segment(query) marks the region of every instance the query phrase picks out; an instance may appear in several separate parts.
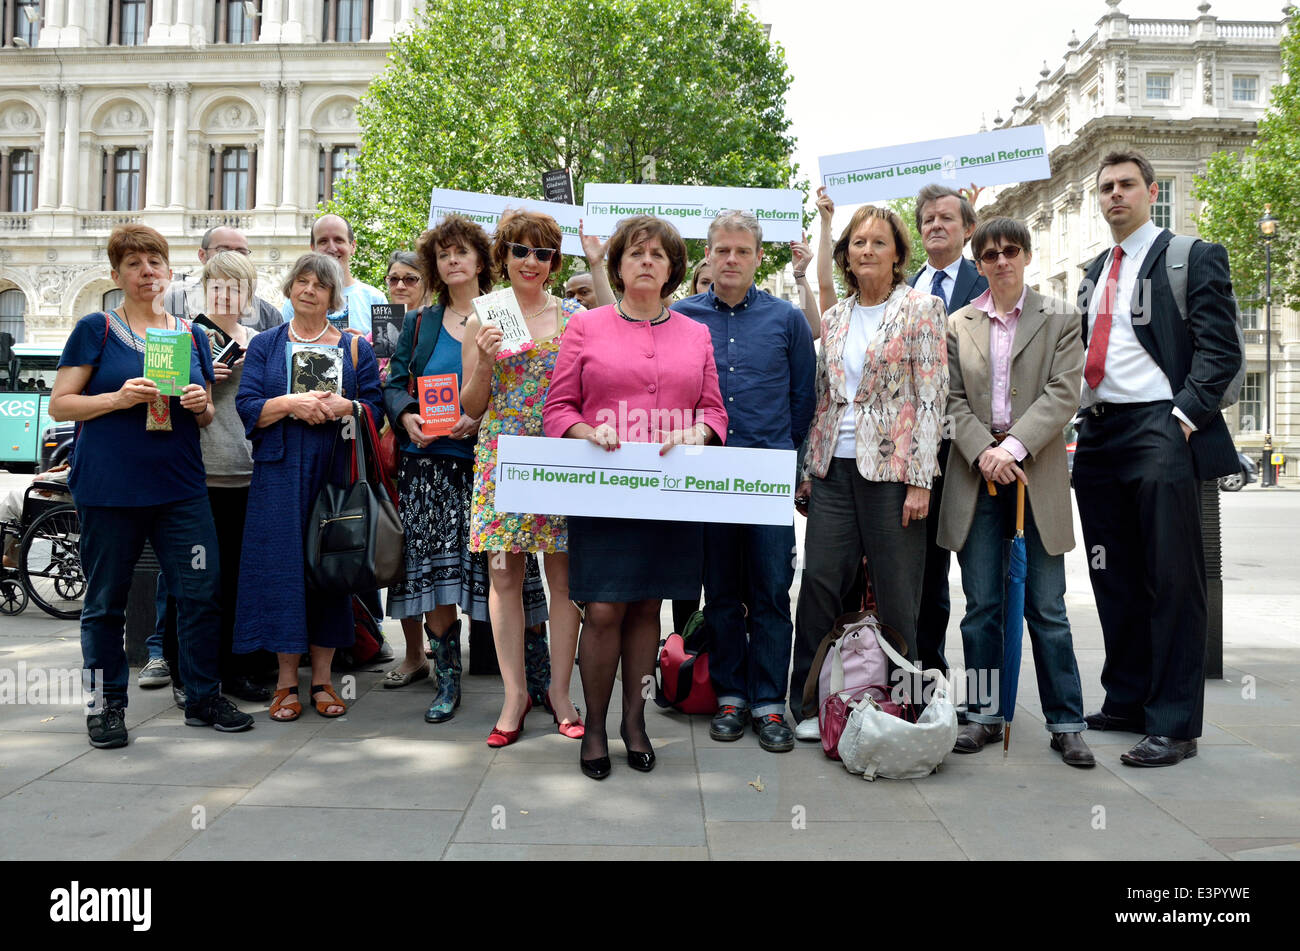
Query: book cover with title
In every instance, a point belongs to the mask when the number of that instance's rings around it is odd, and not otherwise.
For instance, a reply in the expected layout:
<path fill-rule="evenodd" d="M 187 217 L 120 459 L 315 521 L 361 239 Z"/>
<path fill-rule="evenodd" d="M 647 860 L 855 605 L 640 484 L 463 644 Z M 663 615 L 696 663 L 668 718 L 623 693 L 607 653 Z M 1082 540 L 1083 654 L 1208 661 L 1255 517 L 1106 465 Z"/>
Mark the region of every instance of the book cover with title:
<path fill-rule="evenodd" d="M 188 331 L 157 328 L 149 328 L 146 333 L 146 344 L 144 358 L 144 376 L 155 383 L 163 396 L 178 396 L 190 382 L 192 335 Z"/>
<path fill-rule="evenodd" d="M 419 377 L 417 381 L 421 411 L 421 429 L 426 436 L 447 436 L 452 432 L 461 415 L 457 373 L 432 375 Z"/>
<path fill-rule="evenodd" d="M 400 304 L 375 304 L 371 306 L 372 316 L 372 345 L 376 358 L 381 359 L 394 357 L 404 324 L 405 308 Z"/>
<path fill-rule="evenodd" d="M 291 343 L 288 349 L 288 393 L 293 394 L 317 391 L 343 395 L 343 351 L 337 346 L 331 345 Z"/>
<path fill-rule="evenodd" d="M 499 326 L 503 334 L 502 345 L 495 356 L 499 360 L 525 352 L 535 346 L 513 290 L 509 287 L 473 299 L 473 306 L 482 326 Z"/>

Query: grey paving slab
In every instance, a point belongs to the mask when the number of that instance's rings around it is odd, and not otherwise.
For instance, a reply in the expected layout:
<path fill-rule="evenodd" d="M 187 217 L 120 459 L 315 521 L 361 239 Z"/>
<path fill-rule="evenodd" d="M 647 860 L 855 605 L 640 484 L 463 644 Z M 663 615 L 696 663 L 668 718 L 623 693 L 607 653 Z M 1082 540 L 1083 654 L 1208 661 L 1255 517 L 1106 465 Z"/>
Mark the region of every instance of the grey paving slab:
<path fill-rule="evenodd" d="M 1233 859 L 1239 861 L 1288 861 L 1293 862 L 1300 861 L 1300 842 L 1284 843 L 1255 848 L 1248 848 L 1230 853 Z"/>
<path fill-rule="evenodd" d="M 166 859 L 195 834 L 194 823 L 201 816 L 210 823 L 243 794 L 243 789 L 108 783 L 72 783 L 38 780 L 0 799 L 0 842 L 4 843 L 4 858 L 12 860 L 60 859 L 65 860 Z"/>
<path fill-rule="evenodd" d="M 0 798 L 32 781 L 38 779 L 86 754 L 99 752 L 90 747 L 85 735 L 63 734 L 46 734 L 30 732 L 0 732 Z"/>
<path fill-rule="evenodd" d="M 799 813 L 810 823 L 830 820 L 889 821 L 933 820 L 935 816 L 912 783 L 870 783 L 848 773 L 841 764 L 826 757 L 818 747 L 800 745 L 787 754 L 771 754 L 759 748 L 730 748 L 717 744 L 722 749 L 702 749 L 698 755 L 700 782 L 707 821 L 790 821 Z"/>
<path fill-rule="evenodd" d="M 1155 769 L 1123 768 L 1116 771 L 1124 782 L 1154 802 L 1219 800 L 1224 801 L 1272 800 L 1292 802 L 1300 817 L 1300 764 L 1252 746 L 1226 746 L 1199 750 L 1195 758 L 1184 761 L 1176 767 Z"/>
<path fill-rule="evenodd" d="M 1274 754 L 1289 757 L 1300 757 L 1300 726 L 1290 725 L 1264 725 L 1234 723 L 1222 725 L 1221 729 L 1238 737 L 1244 742 Z"/>
<path fill-rule="evenodd" d="M 289 758 L 308 739 L 264 723 L 242 733 L 222 734 L 209 729 L 185 726 L 179 719 L 167 725 L 147 727 L 135 731 L 126 747 L 115 750 L 91 750 L 96 755 L 82 756 L 45 776 L 50 781 L 160 785 L 226 786 L 251 788 Z"/>
<path fill-rule="evenodd" d="M 176 854 L 176 859 L 202 861 L 244 860 L 267 861 L 329 860 L 340 861 L 401 859 L 417 861 L 440 859 L 461 815 L 459 811 L 259 806 L 240 804 L 210 823 L 207 829 L 195 833 L 187 845 Z M 294 866 L 294 874 L 311 874 L 309 866 Z"/>
<path fill-rule="evenodd" d="M 309 740 L 242 800 L 245 805 L 349 807 L 364 803 L 367 807 L 397 809 L 465 809 L 494 755 L 490 748 L 444 740 L 419 740 L 400 737 L 383 737 L 368 739 L 335 739 L 316 737 Z"/>
<path fill-rule="evenodd" d="M 504 758 L 494 762 L 477 792 L 454 839 L 455 843 L 524 843 L 528 844 L 699 846 L 706 845 L 698 779 L 694 769 L 657 766 L 653 773 L 641 774 L 615 758 L 611 775 L 603 781 L 593 781 L 580 773 L 576 757 L 566 764 L 506 762 Z"/>
<path fill-rule="evenodd" d="M 984 754 L 958 758 L 952 757 L 941 771 L 916 784 L 920 794 L 971 859 L 1021 859 L 1050 857 L 1069 860 L 1120 859 L 1220 859 L 1223 855 L 1203 842 L 1201 837 L 1134 790 L 1104 766 L 1082 771 L 1060 764 L 1009 764 L 993 769 L 968 767 L 963 764 Z"/>
<path fill-rule="evenodd" d="M 939 821 L 896 821 L 808 822 L 806 828 L 794 828 L 791 822 L 753 822 L 711 821 L 706 825 L 711 859 L 754 861 L 778 859 L 804 861 L 841 860 L 881 862 L 898 860 L 919 861 L 954 861 L 966 858 L 961 849 Z"/>
<path fill-rule="evenodd" d="M 708 847 L 605 846 L 571 846 L 506 844 L 502 845 L 454 843 L 447 850 L 443 858 L 450 861 L 618 861 L 623 862 L 654 861 L 658 862 L 705 861 L 709 858 Z"/>

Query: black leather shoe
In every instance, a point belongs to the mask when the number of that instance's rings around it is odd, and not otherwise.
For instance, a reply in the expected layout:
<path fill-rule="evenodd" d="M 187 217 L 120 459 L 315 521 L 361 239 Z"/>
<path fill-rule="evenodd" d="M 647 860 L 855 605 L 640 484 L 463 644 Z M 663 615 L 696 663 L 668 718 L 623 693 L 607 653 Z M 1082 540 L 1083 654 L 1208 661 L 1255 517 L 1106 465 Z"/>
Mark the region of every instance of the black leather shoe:
<path fill-rule="evenodd" d="M 1068 765 L 1081 768 L 1087 768 L 1095 766 L 1095 758 L 1078 731 L 1068 733 L 1053 733 L 1050 743 L 1052 749 L 1061 753 L 1063 761 Z"/>
<path fill-rule="evenodd" d="M 649 752 L 641 752 L 627 749 L 627 761 L 629 766 L 637 771 L 646 772 L 653 770 L 657 758 L 652 748 Z M 626 733 L 621 730 L 621 736 L 626 748 L 628 741 Z"/>
<path fill-rule="evenodd" d="M 1123 763 L 1130 766 L 1149 767 L 1158 767 L 1175 765 L 1197 754 L 1197 743 L 1195 739 L 1184 740 L 1162 736 L 1149 735 L 1120 757 Z"/>
<path fill-rule="evenodd" d="M 257 683 L 247 676 L 240 676 L 223 682 L 221 692 L 249 702 L 267 702 L 272 698 L 273 692 L 269 686 Z"/>
<path fill-rule="evenodd" d="M 604 756 L 593 760 L 580 759 L 580 767 L 582 772 L 591 779 L 598 780 L 602 780 L 610 774 L 611 770 L 611 763 L 608 756 Z"/>
<path fill-rule="evenodd" d="M 744 735 L 746 722 L 750 719 L 748 710 L 728 704 L 720 707 L 718 712 L 710 721 L 709 735 L 714 741 L 727 742 L 736 741 Z"/>
<path fill-rule="evenodd" d="M 187 705 L 187 700 L 185 690 L 181 687 L 177 686 L 173 684 L 172 689 L 172 694 L 175 705 L 180 709 L 185 710 Z"/>
<path fill-rule="evenodd" d="M 953 752 L 960 753 L 975 753 L 980 751 L 988 742 L 1002 740 L 1003 732 L 1001 724 L 993 725 L 970 722 L 960 730 L 954 743 Z"/>
<path fill-rule="evenodd" d="M 752 719 L 753 730 L 758 734 L 760 746 L 766 751 L 778 753 L 792 750 L 794 745 L 794 732 L 785 722 L 783 715 L 775 713 Z"/>
<path fill-rule="evenodd" d="M 1089 729 L 1104 731 L 1116 731 L 1131 732 L 1141 734 L 1146 733 L 1143 721 L 1112 716 L 1100 711 L 1084 716 Z"/>

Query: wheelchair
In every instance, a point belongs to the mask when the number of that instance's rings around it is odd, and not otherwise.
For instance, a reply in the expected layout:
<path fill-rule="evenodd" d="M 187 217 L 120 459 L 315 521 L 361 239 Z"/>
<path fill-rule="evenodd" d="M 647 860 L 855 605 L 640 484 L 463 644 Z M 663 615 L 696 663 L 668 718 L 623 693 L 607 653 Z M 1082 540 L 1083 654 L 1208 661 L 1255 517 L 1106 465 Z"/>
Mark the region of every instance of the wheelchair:
<path fill-rule="evenodd" d="M 0 547 L 7 551 L 9 538 L 18 539 L 16 567 L 5 566 L 0 574 L 0 615 L 16 615 L 25 609 L 29 599 L 46 613 L 62 620 L 79 618 L 87 585 L 79 554 L 80 528 L 79 518 L 66 483 L 38 481 L 29 486 L 24 495 L 20 522 L 0 523 Z"/>

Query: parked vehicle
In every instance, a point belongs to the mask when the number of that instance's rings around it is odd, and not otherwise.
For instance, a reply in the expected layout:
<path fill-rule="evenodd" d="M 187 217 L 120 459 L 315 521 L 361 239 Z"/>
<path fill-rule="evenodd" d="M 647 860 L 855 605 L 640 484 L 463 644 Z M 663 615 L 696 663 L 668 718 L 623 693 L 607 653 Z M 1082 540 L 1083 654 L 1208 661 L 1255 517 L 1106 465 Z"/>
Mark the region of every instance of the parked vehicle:
<path fill-rule="evenodd" d="M 1234 492 L 1239 491 L 1246 485 L 1257 481 L 1257 468 L 1255 462 L 1244 453 L 1238 451 L 1238 458 L 1240 466 L 1240 472 L 1231 475 L 1220 477 L 1218 481 L 1220 490 L 1226 492 Z"/>
<path fill-rule="evenodd" d="M 61 463 L 70 461 L 71 450 L 75 433 L 76 423 L 69 421 L 52 424 L 44 430 L 41 441 L 41 456 L 39 470 L 43 472 Z"/>

